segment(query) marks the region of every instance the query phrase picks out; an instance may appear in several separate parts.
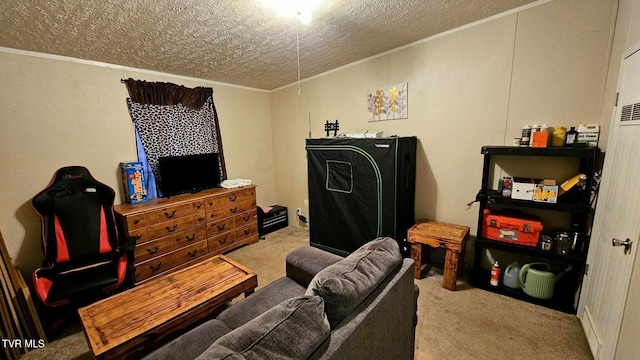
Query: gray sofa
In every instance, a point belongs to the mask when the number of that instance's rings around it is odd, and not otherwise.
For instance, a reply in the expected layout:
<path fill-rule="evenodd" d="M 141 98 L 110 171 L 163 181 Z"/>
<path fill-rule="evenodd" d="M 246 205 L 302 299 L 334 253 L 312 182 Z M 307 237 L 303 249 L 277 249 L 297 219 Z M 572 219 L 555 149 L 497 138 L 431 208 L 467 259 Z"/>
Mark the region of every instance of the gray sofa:
<path fill-rule="evenodd" d="M 286 259 L 286 275 L 260 289 L 251 295 L 221 312 L 215 319 L 209 320 L 147 355 L 145 359 L 389 359 L 397 360 L 413 359 L 418 289 L 413 283 L 413 260 L 401 258 L 396 240 L 379 237 L 345 258 L 311 247 L 301 247 L 291 252 Z"/>

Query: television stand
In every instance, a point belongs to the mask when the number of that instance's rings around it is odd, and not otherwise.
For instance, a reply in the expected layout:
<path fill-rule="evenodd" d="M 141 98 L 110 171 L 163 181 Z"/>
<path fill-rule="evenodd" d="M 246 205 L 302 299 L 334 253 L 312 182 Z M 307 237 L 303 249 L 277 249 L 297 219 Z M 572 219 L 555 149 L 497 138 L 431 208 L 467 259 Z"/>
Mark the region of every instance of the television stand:
<path fill-rule="evenodd" d="M 151 199 L 146 202 L 137 204 L 121 204 L 114 207 L 121 233 L 137 238 L 134 252 L 134 283 L 137 284 L 162 274 L 188 266 L 204 258 L 224 253 L 241 246 L 258 242 L 258 232 L 256 202 L 256 185 L 251 185 L 233 189 L 215 188 L 203 190 L 195 194 L 190 193 L 175 195 L 170 198 Z"/>

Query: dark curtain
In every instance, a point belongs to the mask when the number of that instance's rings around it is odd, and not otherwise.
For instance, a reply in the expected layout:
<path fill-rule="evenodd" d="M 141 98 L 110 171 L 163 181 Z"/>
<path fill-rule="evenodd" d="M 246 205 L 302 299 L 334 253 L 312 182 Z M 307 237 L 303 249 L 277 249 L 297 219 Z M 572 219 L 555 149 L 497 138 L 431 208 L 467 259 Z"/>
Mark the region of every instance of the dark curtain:
<path fill-rule="evenodd" d="M 148 82 L 129 78 L 123 81 L 126 85 L 129 92 L 128 107 L 136 128 L 136 134 L 139 152 L 139 161 L 143 161 L 151 173 L 149 177 L 160 181 L 157 164 L 157 160 L 160 156 L 179 155 L 185 155 L 209 152 L 218 152 L 220 160 L 220 170 L 221 180 L 226 179 L 226 168 L 223 154 L 217 114 L 213 100 L 213 89 L 204 87 L 190 88 L 170 83 Z"/>
<path fill-rule="evenodd" d="M 131 78 L 122 81 L 126 84 L 131 99 L 136 102 L 143 104 L 162 105 L 171 105 L 182 104 L 186 106 L 199 108 L 203 106 L 208 97 L 212 97 L 213 93 L 213 89 L 203 87 L 189 88 L 171 83 L 157 82 L 148 82 L 140 80 L 135 80 Z"/>

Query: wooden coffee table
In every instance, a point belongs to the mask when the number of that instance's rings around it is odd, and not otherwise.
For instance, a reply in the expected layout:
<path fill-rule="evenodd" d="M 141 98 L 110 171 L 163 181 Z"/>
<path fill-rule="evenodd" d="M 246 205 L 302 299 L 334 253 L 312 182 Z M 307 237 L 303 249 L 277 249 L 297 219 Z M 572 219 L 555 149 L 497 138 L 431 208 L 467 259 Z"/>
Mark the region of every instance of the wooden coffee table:
<path fill-rule="evenodd" d="M 193 265 L 142 284 L 78 310 L 88 343 L 95 357 L 101 359 L 115 359 L 138 358 L 160 344 L 168 341 L 181 330 L 185 329 L 200 319 L 212 313 L 215 309 L 242 294 L 250 295 L 257 286 L 257 275 L 252 271 L 223 255 L 206 259 Z"/>

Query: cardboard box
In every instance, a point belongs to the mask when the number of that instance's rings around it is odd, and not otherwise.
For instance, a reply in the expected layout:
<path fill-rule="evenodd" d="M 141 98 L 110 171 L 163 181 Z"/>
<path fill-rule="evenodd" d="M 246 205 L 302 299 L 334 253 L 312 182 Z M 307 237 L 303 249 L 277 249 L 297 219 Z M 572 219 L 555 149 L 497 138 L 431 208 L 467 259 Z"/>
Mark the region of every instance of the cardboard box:
<path fill-rule="evenodd" d="M 514 177 L 513 181 L 511 199 L 525 200 L 532 201 L 537 181 L 533 179 L 529 178 L 524 178 Z"/>
<path fill-rule="evenodd" d="M 559 194 L 559 187 L 555 184 L 555 180 L 543 180 L 542 184 L 537 184 L 535 190 L 534 194 L 533 201 L 536 202 L 557 203 L 557 198 Z"/>
<path fill-rule="evenodd" d="M 590 124 L 586 125 L 580 124 L 577 129 L 578 133 L 575 142 L 578 143 L 585 143 L 589 147 L 597 147 L 598 142 L 599 138 L 599 129 L 600 131 L 599 125 L 595 124 Z"/>
<path fill-rule="evenodd" d="M 120 165 L 124 193 L 126 202 L 132 204 L 141 203 L 147 201 L 147 194 L 146 183 L 144 177 L 143 166 L 142 162 L 121 162 Z"/>
<path fill-rule="evenodd" d="M 551 179 L 538 179 L 513 177 L 512 199 L 546 202 L 551 202 L 555 203 L 557 201 L 558 191 L 558 187 L 555 180 Z M 543 186 L 539 189 L 540 193 L 536 198 L 536 192 L 540 186 Z"/>
<path fill-rule="evenodd" d="M 516 216 L 496 211 L 492 211 L 485 209 L 483 213 L 482 237 L 493 240 L 526 246 L 537 247 L 539 239 L 543 226 L 539 218 L 528 216 Z"/>
<path fill-rule="evenodd" d="M 538 131 L 533 133 L 532 138 L 531 147 L 538 148 L 543 148 L 548 146 L 549 138 L 549 132 L 544 132 Z"/>

